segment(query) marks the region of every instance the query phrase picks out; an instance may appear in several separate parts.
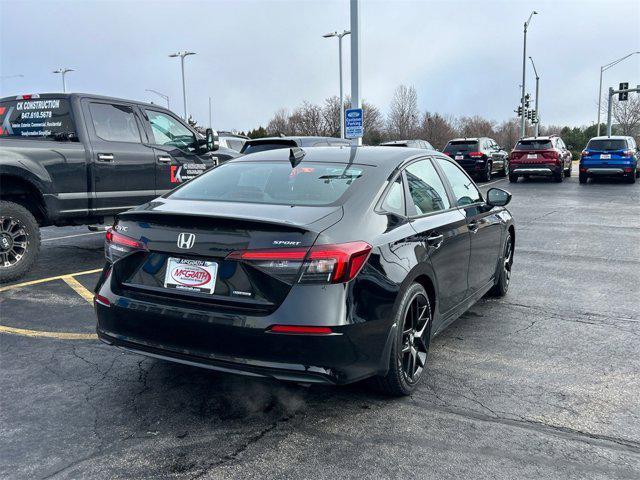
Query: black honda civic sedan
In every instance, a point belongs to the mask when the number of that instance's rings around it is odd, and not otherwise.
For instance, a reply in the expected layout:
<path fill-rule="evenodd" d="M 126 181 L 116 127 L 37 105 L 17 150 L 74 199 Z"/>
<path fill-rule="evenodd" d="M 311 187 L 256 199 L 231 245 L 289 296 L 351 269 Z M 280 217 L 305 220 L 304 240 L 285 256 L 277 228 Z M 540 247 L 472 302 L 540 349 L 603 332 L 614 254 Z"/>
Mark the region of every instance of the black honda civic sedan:
<path fill-rule="evenodd" d="M 432 151 L 375 147 L 315 147 L 274 150 L 243 156 L 215 168 L 162 197 L 120 215 L 106 237 L 107 262 L 96 288 L 97 331 L 101 341 L 153 357 L 217 370 L 304 383 L 344 384 L 371 377 L 390 395 L 411 394 L 423 375 L 431 339 L 487 293 L 500 297 L 508 291 L 516 235 L 510 213 L 504 207 L 512 198 L 507 191 L 491 188 L 485 199 L 468 175 L 450 158 Z"/>

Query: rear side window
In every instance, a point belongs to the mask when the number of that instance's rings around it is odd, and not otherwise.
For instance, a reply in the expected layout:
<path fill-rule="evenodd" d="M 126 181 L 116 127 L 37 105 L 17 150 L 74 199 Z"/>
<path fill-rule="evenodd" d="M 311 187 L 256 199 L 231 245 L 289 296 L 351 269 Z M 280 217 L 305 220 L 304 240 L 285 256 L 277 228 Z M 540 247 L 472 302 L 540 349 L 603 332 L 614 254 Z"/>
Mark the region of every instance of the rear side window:
<path fill-rule="evenodd" d="M 15 138 L 54 138 L 62 134 L 77 134 L 71 115 L 68 99 L 33 99 L 31 100 L 16 100 L 4 101 L 0 103 L 0 136 Z"/>
<path fill-rule="evenodd" d="M 141 139 L 139 130 L 133 110 L 127 106 L 99 103 L 90 103 L 90 107 L 91 115 L 96 134 L 100 138 L 106 141 L 119 142 L 140 143 Z"/>
<path fill-rule="evenodd" d="M 247 154 L 278 149 L 287 148 L 291 148 L 296 146 L 295 142 L 288 140 L 284 140 L 282 141 L 278 141 L 254 143 L 245 143 L 241 151 L 241 153 Z"/>
<path fill-rule="evenodd" d="M 441 210 L 448 209 L 450 206 L 445 187 L 430 160 L 422 160 L 409 165 L 406 169 L 407 180 L 409 188 L 409 193 L 415 206 L 417 215 L 423 215 Z"/>
<path fill-rule="evenodd" d="M 456 141 L 454 142 L 449 142 L 445 148 L 444 152 L 463 152 L 478 151 L 478 141 Z"/>
<path fill-rule="evenodd" d="M 525 140 L 519 141 L 516 145 L 515 150 L 544 150 L 553 148 L 551 140 Z"/>
<path fill-rule="evenodd" d="M 587 149 L 607 151 L 623 150 L 627 148 L 627 144 L 626 140 L 622 139 L 593 139 L 588 142 Z"/>
<path fill-rule="evenodd" d="M 294 168 L 287 162 L 228 162 L 196 178 L 170 195 L 170 198 L 179 199 L 242 202 L 302 206 L 329 205 L 340 201 L 344 194 L 364 177 L 364 167 L 344 164 L 304 163 Z"/>
<path fill-rule="evenodd" d="M 406 214 L 405 205 L 404 190 L 402 180 L 402 175 L 399 175 L 393 183 L 388 192 L 381 206 L 384 211 L 398 214 L 403 216 Z"/>

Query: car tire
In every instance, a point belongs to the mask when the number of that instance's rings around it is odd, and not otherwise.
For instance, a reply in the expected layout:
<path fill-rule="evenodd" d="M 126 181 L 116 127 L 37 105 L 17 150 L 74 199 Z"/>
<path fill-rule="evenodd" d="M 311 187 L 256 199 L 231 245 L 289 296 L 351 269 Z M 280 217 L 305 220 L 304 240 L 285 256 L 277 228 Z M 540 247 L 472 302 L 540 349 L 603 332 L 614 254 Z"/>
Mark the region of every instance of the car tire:
<path fill-rule="evenodd" d="M 565 177 L 567 178 L 571 177 L 572 173 L 572 165 L 570 165 L 568 169 L 564 172 Z"/>
<path fill-rule="evenodd" d="M 489 295 L 495 297 L 504 297 L 508 291 L 511 275 L 511 268 L 513 264 L 513 260 L 514 248 L 511 233 L 508 234 L 503 247 L 503 253 L 501 259 L 501 269 L 495 284 L 489 292 Z"/>
<path fill-rule="evenodd" d="M 488 161 L 487 162 L 485 168 L 485 170 L 481 173 L 479 177 L 480 181 L 487 182 L 491 180 L 492 168 L 492 163 Z"/>
<path fill-rule="evenodd" d="M 500 175 L 504 178 L 509 176 L 509 162 L 506 158 L 503 162 L 503 167 Z"/>
<path fill-rule="evenodd" d="M 513 174 L 509 174 L 509 182 L 512 183 L 517 183 L 519 177 L 518 176 Z"/>
<path fill-rule="evenodd" d="M 633 174 L 626 178 L 627 182 L 627 183 L 632 184 L 636 183 L 636 175 Z"/>
<path fill-rule="evenodd" d="M 0 201 L 0 284 L 15 280 L 26 274 L 34 264 L 38 255 L 40 247 L 40 236 L 39 225 L 32 213 L 20 204 L 8 201 Z"/>
<path fill-rule="evenodd" d="M 564 178 L 564 174 L 563 170 L 559 170 L 561 171 L 555 174 L 554 174 L 553 178 L 556 183 L 560 183 L 563 182 Z"/>
<path fill-rule="evenodd" d="M 585 174 L 580 173 L 579 176 L 579 183 L 582 184 L 586 184 L 588 180 L 588 176 Z"/>
<path fill-rule="evenodd" d="M 394 322 L 397 328 L 390 354 L 388 372 L 383 376 L 379 376 L 375 378 L 378 389 L 384 393 L 393 396 L 404 396 L 409 395 L 416 389 L 424 375 L 430 342 L 431 333 L 432 315 L 429 298 L 423 286 L 417 283 L 412 283 L 403 294 Z M 414 375 L 409 374 L 412 370 Z"/>

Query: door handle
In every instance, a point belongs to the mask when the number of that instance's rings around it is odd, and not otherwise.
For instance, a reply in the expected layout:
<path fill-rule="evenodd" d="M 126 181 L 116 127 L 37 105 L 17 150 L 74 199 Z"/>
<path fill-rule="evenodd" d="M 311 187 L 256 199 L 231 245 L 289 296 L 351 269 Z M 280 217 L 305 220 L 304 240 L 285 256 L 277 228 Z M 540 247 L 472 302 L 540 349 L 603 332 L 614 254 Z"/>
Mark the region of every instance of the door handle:
<path fill-rule="evenodd" d="M 468 223 L 468 228 L 471 233 L 476 233 L 478 230 L 479 226 L 479 222 L 475 221 L 473 221 Z"/>
<path fill-rule="evenodd" d="M 170 156 L 158 156 L 157 159 L 158 163 L 168 164 L 171 163 L 172 159 Z"/>
<path fill-rule="evenodd" d="M 435 235 L 428 236 L 426 240 L 428 245 L 436 248 L 436 249 L 440 247 L 443 242 L 444 236 L 443 234 L 433 234 Z"/>
<path fill-rule="evenodd" d="M 110 153 L 98 153 L 97 156 L 97 160 L 103 162 L 110 162 L 114 160 L 114 155 Z"/>

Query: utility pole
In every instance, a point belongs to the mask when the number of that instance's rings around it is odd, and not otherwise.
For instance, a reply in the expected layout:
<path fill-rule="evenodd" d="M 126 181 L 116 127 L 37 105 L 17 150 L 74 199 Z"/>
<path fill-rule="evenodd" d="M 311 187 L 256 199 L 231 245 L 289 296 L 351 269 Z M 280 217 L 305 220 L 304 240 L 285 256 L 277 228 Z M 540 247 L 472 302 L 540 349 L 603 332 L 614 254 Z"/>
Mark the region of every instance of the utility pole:
<path fill-rule="evenodd" d="M 525 96 L 526 82 L 526 55 L 527 37 L 527 33 L 528 27 L 532 19 L 532 17 L 539 12 L 533 10 L 528 19 L 524 24 L 523 47 L 522 72 L 522 82 L 521 105 L 522 109 L 521 126 L 521 137 L 524 137 L 526 133 Z"/>
<path fill-rule="evenodd" d="M 635 51 L 625 56 L 620 58 L 600 67 L 600 77 L 599 86 L 598 103 L 597 126 L 597 136 L 601 135 L 600 134 L 600 124 L 601 106 L 602 90 L 602 86 L 603 72 L 623 61 L 632 56 L 640 53 L 640 51 Z"/>
<path fill-rule="evenodd" d="M 62 77 L 63 93 L 66 93 L 66 84 L 65 77 L 66 73 L 75 71 L 73 69 L 69 69 L 69 68 L 64 67 L 53 71 L 52 73 L 59 74 L 61 74 Z"/>
<path fill-rule="evenodd" d="M 359 49 L 360 39 L 360 31 L 359 27 L 360 13 L 360 0 L 350 0 L 351 52 L 351 108 L 361 108 L 360 75 L 360 53 Z M 355 138 L 352 145 L 358 146 L 362 146 L 362 138 Z"/>
<path fill-rule="evenodd" d="M 341 33 L 338 33 L 337 31 L 323 35 L 324 38 L 328 38 L 337 37 L 339 46 L 339 90 L 340 112 L 340 138 L 344 139 L 344 111 L 343 88 L 342 58 L 342 40 L 345 35 L 348 35 L 352 32 L 345 30 Z"/>
<path fill-rule="evenodd" d="M 535 64 L 531 56 L 529 58 L 531 61 L 532 65 L 535 75 L 536 79 L 535 102 L 536 121 L 535 126 L 535 137 L 539 137 L 539 124 L 540 120 L 539 109 L 539 82 L 540 78 L 538 74 L 536 69 Z"/>
<path fill-rule="evenodd" d="M 186 96 L 185 75 L 184 70 L 184 57 L 197 54 L 195 52 L 185 51 L 180 51 L 173 54 L 167 55 L 172 58 L 180 57 L 181 61 L 182 86 L 183 92 L 183 96 L 184 120 L 188 121 L 187 107 Z"/>

